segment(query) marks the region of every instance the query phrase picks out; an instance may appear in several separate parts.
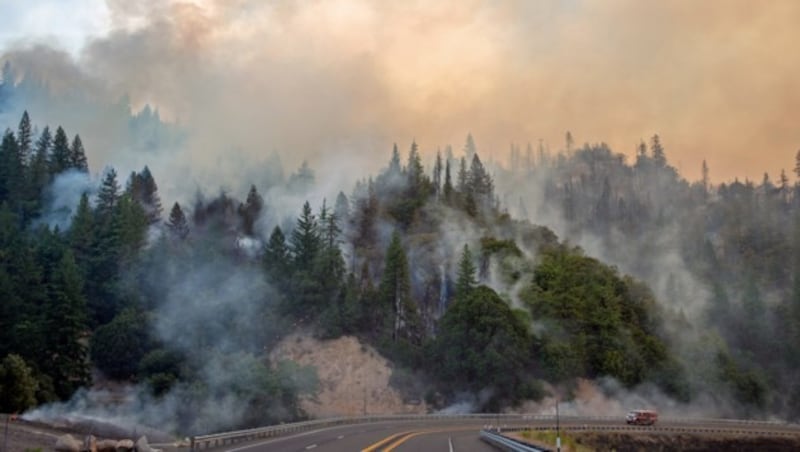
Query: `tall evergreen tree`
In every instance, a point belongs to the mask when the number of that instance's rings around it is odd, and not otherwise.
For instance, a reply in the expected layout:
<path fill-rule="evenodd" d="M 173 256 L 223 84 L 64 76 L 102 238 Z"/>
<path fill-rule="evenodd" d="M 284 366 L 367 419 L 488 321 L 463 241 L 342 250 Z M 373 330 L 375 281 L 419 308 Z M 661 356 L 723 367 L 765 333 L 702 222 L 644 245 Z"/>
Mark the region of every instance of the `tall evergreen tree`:
<path fill-rule="evenodd" d="M 492 178 L 485 169 L 477 153 L 473 155 L 468 175 L 467 194 L 472 196 L 479 210 L 484 213 L 491 209 L 494 196 L 494 184 Z"/>
<path fill-rule="evenodd" d="M 466 138 L 466 142 L 464 148 L 464 157 L 466 161 L 471 161 L 473 157 L 477 152 L 477 149 L 473 138 L 470 132 Z"/>
<path fill-rule="evenodd" d="M 26 109 L 23 114 L 19 124 L 17 133 L 18 153 L 19 151 L 21 161 L 27 166 L 30 160 L 32 149 L 32 133 L 30 119 Z"/>
<path fill-rule="evenodd" d="M 104 177 L 98 195 L 96 210 L 97 216 L 104 221 L 109 221 L 119 201 L 120 195 L 120 187 L 117 178 L 117 174 L 115 168 L 109 168 Z"/>
<path fill-rule="evenodd" d="M 86 314 L 86 301 L 83 295 L 83 282 L 71 252 L 66 251 L 56 268 L 50 284 L 51 288 L 50 303 L 46 311 L 46 330 L 48 334 L 47 354 L 49 358 L 56 394 L 63 399 L 67 399 L 80 387 L 90 383 L 90 374 L 87 361 L 87 348 L 81 339 L 88 330 Z"/>
<path fill-rule="evenodd" d="M 417 196 L 424 195 L 426 179 L 424 174 L 424 170 L 416 142 L 412 142 L 411 148 L 409 153 L 406 171 L 409 189 Z"/>
<path fill-rule="evenodd" d="M 115 234 L 119 240 L 119 252 L 120 258 L 127 262 L 135 258 L 140 250 L 144 248 L 147 238 L 148 221 L 147 214 L 141 204 L 137 202 L 126 192 L 120 198 L 115 210 L 112 225 Z"/>
<path fill-rule="evenodd" d="M 252 236 L 255 235 L 255 224 L 259 217 L 264 206 L 264 202 L 263 199 L 256 189 L 255 185 L 251 185 L 245 203 L 239 207 L 239 214 L 242 219 L 242 227 L 244 234 Z"/>
<path fill-rule="evenodd" d="M 44 189 L 48 184 L 50 179 L 49 166 L 49 155 L 52 144 L 52 139 L 49 128 L 46 126 L 41 133 L 36 141 L 28 171 L 28 184 L 29 190 L 28 195 L 28 199 L 34 206 L 34 212 L 41 202 Z"/>
<path fill-rule="evenodd" d="M 305 201 L 301 214 L 291 235 L 291 246 L 294 256 L 294 266 L 298 269 L 311 269 L 321 247 L 321 240 L 319 234 L 318 223 L 316 218 L 313 214 L 309 202 Z"/>
<path fill-rule="evenodd" d="M 168 229 L 172 235 L 180 240 L 185 240 L 188 236 L 190 231 L 187 219 L 178 202 L 175 202 L 171 210 L 167 225 Z"/>
<path fill-rule="evenodd" d="M 162 208 L 157 185 L 148 167 L 146 165 L 140 173 L 132 172 L 127 185 L 126 192 L 130 194 L 133 199 L 138 202 L 145 211 L 149 224 L 155 224 L 161 221 Z"/>
<path fill-rule="evenodd" d="M 56 175 L 64 171 L 72 166 L 72 155 L 66 133 L 60 125 L 56 131 L 53 141 L 52 150 L 49 162 L 51 175 Z"/>
<path fill-rule="evenodd" d="M 443 164 L 441 154 L 441 152 L 437 150 L 436 158 L 433 170 L 433 186 L 434 192 L 438 198 L 441 194 L 442 186 L 442 178 Z"/>
<path fill-rule="evenodd" d="M 466 159 L 462 157 L 459 163 L 459 169 L 457 177 L 457 190 L 459 194 L 463 196 L 467 193 L 468 189 L 468 182 L 469 178 L 467 170 Z"/>
<path fill-rule="evenodd" d="M 667 162 L 663 146 L 661 144 L 659 135 L 655 134 L 651 140 L 651 147 L 652 155 L 653 159 L 658 166 L 661 167 L 665 167 Z"/>
<path fill-rule="evenodd" d="M 477 286 L 478 282 L 476 278 L 476 267 L 474 263 L 472 254 L 467 244 L 465 244 L 461 256 L 458 267 L 458 272 L 456 280 L 455 297 L 458 299 L 462 298 L 468 295 L 473 288 Z"/>
<path fill-rule="evenodd" d="M 263 260 L 264 267 L 268 274 L 273 280 L 279 284 L 285 284 L 285 280 L 289 275 L 292 256 L 284 234 L 278 225 L 273 230 L 264 249 Z"/>
<path fill-rule="evenodd" d="M 448 159 L 445 164 L 445 175 L 444 184 L 442 190 L 444 196 L 445 202 L 451 202 L 453 195 L 453 187 L 451 177 L 450 160 Z"/>
<path fill-rule="evenodd" d="M 77 264 L 82 271 L 83 276 L 88 275 L 89 267 L 93 251 L 94 235 L 94 221 L 93 214 L 88 199 L 88 195 L 84 192 L 81 196 L 78 206 L 72 219 L 71 225 L 67 237 Z"/>
<path fill-rule="evenodd" d="M 396 142 L 393 146 L 392 156 L 391 157 L 387 173 L 391 176 L 398 177 L 402 172 L 402 167 L 401 167 L 399 151 L 398 150 Z"/>
<path fill-rule="evenodd" d="M 86 287 L 87 299 L 91 314 L 92 326 L 108 323 L 119 311 L 118 301 L 119 293 L 117 286 L 123 241 L 122 221 L 123 216 L 119 215 L 118 208 L 121 198 L 115 169 L 109 168 L 101 184 L 94 213 L 95 218 L 92 250 Z"/>
<path fill-rule="evenodd" d="M 358 249 L 367 249 L 373 247 L 376 241 L 376 226 L 379 207 L 379 203 L 374 182 L 370 179 L 361 190 L 363 191 L 354 193 L 354 210 L 351 221 L 353 228 L 353 237 L 352 239 L 354 247 Z"/>
<path fill-rule="evenodd" d="M 412 298 L 410 276 L 406 255 L 401 243 L 399 233 L 395 231 L 386 253 L 384 271 L 379 290 L 381 303 L 379 311 L 384 312 L 388 309 L 391 314 L 391 337 L 393 341 L 403 340 L 415 342 L 420 339 L 421 328 L 418 309 Z"/>
<path fill-rule="evenodd" d="M 70 167 L 77 169 L 77 170 L 88 174 L 89 170 L 88 166 L 88 162 L 80 136 L 76 134 L 73 140 L 70 150 Z"/>
<path fill-rule="evenodd" d="M 10 207 L 17 212 L 24 192 L 24 167 L 20 157 L 19 148 L 14 133 L 7 129 L 0 144 L 0 203 L 4 202 L 8 202 Z"/>

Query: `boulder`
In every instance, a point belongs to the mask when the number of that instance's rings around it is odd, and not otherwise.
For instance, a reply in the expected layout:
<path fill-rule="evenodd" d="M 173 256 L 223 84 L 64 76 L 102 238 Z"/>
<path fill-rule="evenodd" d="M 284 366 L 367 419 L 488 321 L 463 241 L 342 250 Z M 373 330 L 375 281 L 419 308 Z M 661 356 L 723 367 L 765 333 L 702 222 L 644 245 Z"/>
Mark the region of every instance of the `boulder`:
<path fill-rule="evenodd" d="M 132 440 L 128 439 L 124 439 L 119 441 L 116 443 L 116 451 L 119 452 L 132 452 L 134 448 L 134 443 Z"/>
<path fill-rule="evenodd" d="M 116 440 L 105 439 L 103 440 L 97 441 L 96 446 L 97 452 L 116 452 L 118 443 Z"/>
<path fill-rule="evenodd" d="M 58 437 L 54 449 L 59 452 L 80 452 L 81 446 L 79 442 L 73 437 L 69 433 Z"/>

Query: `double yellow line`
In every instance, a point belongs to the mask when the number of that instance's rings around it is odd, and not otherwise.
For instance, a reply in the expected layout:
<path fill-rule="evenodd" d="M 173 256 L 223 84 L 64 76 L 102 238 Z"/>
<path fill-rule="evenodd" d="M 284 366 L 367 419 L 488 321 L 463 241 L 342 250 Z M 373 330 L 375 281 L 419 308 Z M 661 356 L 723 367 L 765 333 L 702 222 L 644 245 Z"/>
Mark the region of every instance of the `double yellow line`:
<path fill-rule="evenodd" d="M 405 442 L 414 437 L 421 435 L 433 433 L 438 433 L 450 431 L 455 431 L 472 430 L 476 427 L 455 427 L 457 428 L 439 429 L 434 429 L 415 431 L 411 431 L 403 432 L 391 435 L 361 450 L 361 452 L 376 452 L 374 451 L 390 452 Z"/>

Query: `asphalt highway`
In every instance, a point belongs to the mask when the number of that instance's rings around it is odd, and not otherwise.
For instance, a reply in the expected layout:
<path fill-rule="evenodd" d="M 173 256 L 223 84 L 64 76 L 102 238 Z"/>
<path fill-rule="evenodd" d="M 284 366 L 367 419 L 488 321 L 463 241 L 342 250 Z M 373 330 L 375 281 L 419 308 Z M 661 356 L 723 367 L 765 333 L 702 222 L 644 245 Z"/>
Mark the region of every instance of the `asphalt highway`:
<path fill-rule="evenodd" d="M 382 451 L 479 452 L 491 452 L 496 450 L 479 439 L 480 423 L 437 423 L 433 424 L 427 423 L 391 422 L 387 423 L 352 425 L 335 427 L 249 443 L 234 444 L 228 447 L 215 449 L 220 451 L 237 452 L 349 452 L 355 451 L 374 452 Z"/>
<path fill-rule="evenodd" d="M 487 452 L 496 450 L 479 439 L 480 429 L 487 426 L 487 420 L 451 420 L 433 419 L 426 421 L 390 421 L 330 427 L 274 438 L 237 443 L 208 450 L 234 452 L 354 452 Z M 661 420 L 654 426 L 627 426 L 623 419 L 605 419 L 576 418 L 562 419 L 561 426 L 564 430 L 581 431 L 623 431 L 631 433 L 677 435 L 682 434 L 779 436 L 800 436 L 800 426 L 790 424 L 738 421 L 731 421 L 667 419 Z M 531 420 L 519 421 L 499 426 L 507 429 L 513 427 L 555 428 L 553 421 Z"/>

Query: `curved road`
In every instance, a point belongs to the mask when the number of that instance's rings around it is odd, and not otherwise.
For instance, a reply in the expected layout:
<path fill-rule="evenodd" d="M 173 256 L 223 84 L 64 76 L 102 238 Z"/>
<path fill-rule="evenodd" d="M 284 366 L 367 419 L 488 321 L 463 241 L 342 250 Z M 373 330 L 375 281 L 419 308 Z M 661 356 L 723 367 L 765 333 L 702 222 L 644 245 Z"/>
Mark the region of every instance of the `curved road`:
<path fill-rule="evenodd" d="M 488 452 L 496 450 L 479 439 L 479 430 L 485 426 L 486 420 L 456 420 L 404 421 L 391 421 L 330 427 L 281 437 L 234 444 L 210 450 L 234 452 L 349 452 L 355 451 L 370 452 L 388 451 L 407 452 Z M 562 419 L 561 425 L 564 430 L 640 432 L 650 434 L 680 434 L 685 433 L 706 434 L 785 435 L 800 436 L 800 429 L 797 425 L 774 423 L 663 419 L 654 427 L 627 426 L 623 420 L 578 419 Z M 532 420 L 509 423 L 503 427 L 524 427 L 555 428 L 553 421 Z"/>
<path fill-rule="evenodd" d="M 346 452 L 360 451 L 371 452 L 396 450 L 398 452 L 406 451 L 479 452 L 492 452 L 496 450 L 479 439 L 479 431 L 484 424 L 460 421 L 428 423 L 412 422 L 390 422 L 340 426 L 306 432 L 293 435 L 247 443 L 236 444 L 214 450 L 234 452 Z"/>

